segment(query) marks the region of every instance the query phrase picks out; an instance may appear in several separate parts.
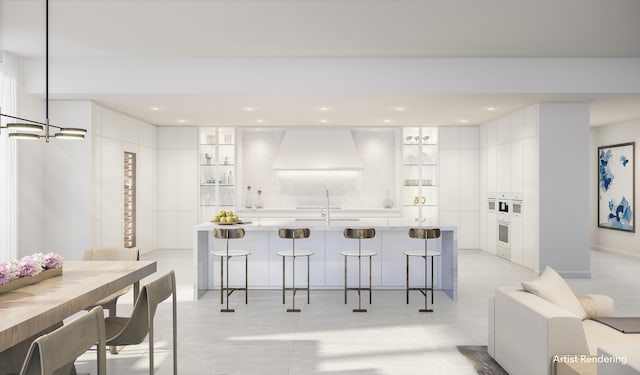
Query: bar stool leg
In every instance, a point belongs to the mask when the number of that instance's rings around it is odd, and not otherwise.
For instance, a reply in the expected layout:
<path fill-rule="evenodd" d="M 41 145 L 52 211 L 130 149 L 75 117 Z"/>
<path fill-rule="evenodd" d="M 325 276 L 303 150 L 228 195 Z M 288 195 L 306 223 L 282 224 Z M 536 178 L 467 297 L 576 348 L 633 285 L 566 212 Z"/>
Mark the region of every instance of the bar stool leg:
<path fill-rule="evenodd" d="M 344 258 L 345 262 L 344 271 L 344 303 L 347 304 L 347 257 L 345 254 Z"/>
<path fill-rule="evenodd" d="M 425 305 L 424 309 L 419 309 L 419 312 L 433 312 L 433 310 L 428 308 L 428 286 L 427 282 L 428 278 L 428 258 L 426 249 L 426 245 L 425 248 L 425 254 L 424 258 L 425 262 L 425 277 L 424 292 L 425 302 L 424 300 Z"/>
<path fill-rule="evenodd" d="M 372 258 L 373 257 L 369 256 L 369 302 L 371 305 L 372 301 Z"/>
<path fill-rule="evenodd" d="M 410 256 L 406 255 L 406 304 L 409 304 L 409 257 Z"/>
<path fill-rule="evenodd" d="M 361 304 L 361 294 L 362 290 L 361 279 L 361 257 L 362 256 L 358 255 L 358 286 L 357 290 L 358 296 L 358 307 L 357 309 L 353 309 L 353 312 L 366 312 L 366 309 L 362 309 Z"/>
<path fill-rule="evenodd" d="M 310 304 L 310 256 L 307 255 L 307 303 Z"/>
<path fill-rule="evenodd" d="M 245 304 L 248 304 L 248 255 L 245 255 Z"/>
<path fill-rule="evenodd" d="M 286 281 L 285 272 L 285 258 L 286 258 L 283 254 L 282 259 L 282 303 L 285 304 L 285 279 Z"/>
<path fill-rule="evenodd" d="M 434 293 L 435 289 L 434 288 L 434 257 L 431 257 L 431 300 L 432 306 L 434 303 Z"/>
<path fill-rule="evenodd" d="M 361 305 L 361 295 L 363 288 L 362 289 L 361 278 L 361 255 L 358 255 L 358 286 L 357 290 L 358 294 L 358 307 L 357 309 L 353 309 L 353 312 L 367 312 L 367 310 L 362 308 Z"/>
<path fill-rule="evenodd" d="M 296 257 L 294 254 L 292 257 L 293 264 L 292 267 L 292 278 L 293 276 L 292 285 L 292 307 L 291 309 L 287 309 L 287 312 L 301 312 L 301 310 L 295 308 L 295 298 L 296 294 L 295 277 L 295 269 Z"/>
<path fill-rule="evenodd" d="M 223 312 L 234 312 L 234 309 L 230 309 L 229 306 L 229 294 L 230 296 L 229 289 L 229 256 L 227 256 L 226 259 L 226 270 L 227 268 L 226 277 L 226 283 L 227 287 L 223 288 L 226 292 L 226 308 L 221 309 L 220 311 Z"/>
<path fill-rule="evenodd" d="M 224 302 L 223 294 L 224 292 L 224 258 L 222 255 L 220 258 L 220 304 L 223 304 Z"/>

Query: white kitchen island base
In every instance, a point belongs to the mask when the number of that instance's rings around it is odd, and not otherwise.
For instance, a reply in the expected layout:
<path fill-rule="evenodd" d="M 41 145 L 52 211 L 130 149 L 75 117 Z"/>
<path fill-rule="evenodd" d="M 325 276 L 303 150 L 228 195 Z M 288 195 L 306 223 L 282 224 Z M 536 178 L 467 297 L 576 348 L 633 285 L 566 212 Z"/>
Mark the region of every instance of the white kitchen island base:
<path fill-rule="evenodd" d="M 290 249 L 292 241 L 279 238 L 278 228 L 311 228 L 311 235 L 308 239 L 296 241 L 296 250 L 311 250 L 310 279 L 312 289 L 332 289 L 339 290 L 344 287 L 344 260 L 339 251 L 357 250 L 357 242 L 343 237 L 342 230 L 347 227 L 372 227 L 376 229 L 376 238 L 362 240 L 362 250 L 372 250 L 379 254 L 373 258 L 372 282 L 374 289 L 391 289 L 404 290 L 406 277 L 405 257 L 403 251 L 424 249 L 424 241 L 409 238 L 408 230 L 411 226 L 397 219 L 350 221 L 336 221 L 327 225 L 322 221 L 273 221 L 261 220 L 239 226 L 247 230 L 244 238 L 230 241 L 230 250 L 249 250 L 249 289 L 282 289 L 282 259 L 276 252 Z M 220 279 L 220 259 L 213 255 L 213 251 L 224 249 L 224 241 L 213 238 L 212 231 L 219 225 L 206 223 L 194 227 L 194 299 L 198 300 L 205 291 L 219 288 Z M 441 227 L 440 239 L 429 240 L 429 250 L 439 250 L 443 255 L 435 257 L 434 270 L 435 290 L 442 290 L 452 299 L 457 299 L 457 229 L 453 227 Z M 410 286 L 424 286 L 424 265 L 420 262 L 411 262 Z M 244 272 L 231 272 L 230 286 L 244 284 Z M 296 285 L 306 285 L 306 268 L 299 263 L 304 272 L 296 272 Z M 348 282 L 349 286 L 357 285 L 357 273 L 350 269 Z M 363 267 L 362 280 L 369 280 L 368 267 Z M 230 267 L 244 267 L 244 262 L 230 261 Z M 287 285 L 291 283 L 291 273 L 287 270 Z M 357 267 L 354 262 L 348 267 Z M 291 261 L 286 265 L 291 268 Z M 299 262 L 307 262 L 301 258 Z"/>

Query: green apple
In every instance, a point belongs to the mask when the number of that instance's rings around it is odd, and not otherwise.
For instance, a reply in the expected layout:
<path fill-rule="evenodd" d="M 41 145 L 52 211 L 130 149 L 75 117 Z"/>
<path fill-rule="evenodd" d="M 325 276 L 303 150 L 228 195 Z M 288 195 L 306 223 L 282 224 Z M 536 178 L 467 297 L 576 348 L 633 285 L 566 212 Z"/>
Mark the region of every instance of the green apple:
<path fill-rule="evenodd" d="M 212 221 L 214 222 L 218 222 L 220 221 L 220 217 L 219 216 L 215 216 Z"/>
<path fill-rule="evenodd" d="M 237 222 L 239 221 L 239 217 L 237 215 L 233 215 L 235 216 L 232 216 L 232 220 L 233 222 Z"/>

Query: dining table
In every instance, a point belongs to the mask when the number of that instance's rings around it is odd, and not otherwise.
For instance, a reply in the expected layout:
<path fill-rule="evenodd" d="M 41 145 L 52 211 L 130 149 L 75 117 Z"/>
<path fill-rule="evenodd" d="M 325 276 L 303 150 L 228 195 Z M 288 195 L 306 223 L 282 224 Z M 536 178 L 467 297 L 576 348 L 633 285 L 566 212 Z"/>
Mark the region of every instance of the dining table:
<path fill-rule="evenodd" d="M 140 280 L 156 272 L 157 266 L 155 261 L 64 261 L 62 275 L 49 278 L 37 283 L 25 286 L 0 294 L 0 375 L 19 371 L 30 342 L 42 334 L 60 326 L 64 320 L 122 289 L 132 285 L 138 289 Z"/>

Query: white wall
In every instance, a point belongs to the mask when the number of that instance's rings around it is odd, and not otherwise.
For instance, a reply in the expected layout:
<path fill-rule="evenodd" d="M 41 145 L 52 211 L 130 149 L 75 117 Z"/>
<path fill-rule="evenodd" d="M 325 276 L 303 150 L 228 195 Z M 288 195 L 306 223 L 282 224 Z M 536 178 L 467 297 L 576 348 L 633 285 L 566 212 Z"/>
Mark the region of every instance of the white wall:
<path fill-rule="evenodd" d="M 92 152 L 93 144 L 90 138 L 83 141 L 74 141 L 54 139 L 44 146 L 44 204 L 45 210 L 42 215 L 45 219 L 45 250 L 58 252 L 65 257 L 74 259 L 92 244 L 92 228 L 90 219 L 92 207 Z M 51 123 L 61 126 L 86 128 L 89 134 L 94 130 L 91 121 L 92 105 L 90 101 L 56 101 L 50 103 Z"/>
<path fill-rule="evenodd" d="M 399 185 L 396 172 L 397 168 L 397 155 L 399 144 L 399 129 L 377 129 L 364 128 L 350 130 L 363 167 L 356 171 L 275 171 L 273 167 L 285 131 L 281 129 L 256 130 L 240 130 L 238 134 L 241 142 L 240 157 L 241 165 L 238 171 L 238 181 L 240 185 L 240 208 L 245 203 L 246 185 L 252 185 L 252 193 L 261 188 L 265 208 L 281 208 L 294 209 L 300 206 L 324 206 L 326 201 L 325 190 L 330 190 L 331 204 L 344 208 L 369 209 L 374 208 L 383 209 L 383 203 L 388 189 L 397 209 L 399 202 L 396 198 Z"/>
<path fill-rule="evenodd" d="M 142 253 L 156 249 L 156 198 L 157 194 L 156 161 L 156 127 L 152 125 L 93 103 L 92 120 L 95 125 L 92 140 L 95 145 L 93 155 L 93 194 L 92 225 L 94 233 L 93 240 L 93 247 L 123 246 L 124 209 L 123 196 L 123 152 L 132 152 L 136 154 L 137 187 L 136 192 L 136 245 Z"/>
<path fill-rule="evenodd" d="M 46 221 L 42 214 L 45 210 L 44 201 L 44 191 L 47 185 L 44 179 L 44 152 L 46 146 L 44 142 L 19 140 L 17 144 L 17 201 L 18 223 L 17 227 L 18 247 L 18 257 L 28 255 L 49 249 L 45 245 L 45 231 L 41 229 L 45 227 Z M 22 94 L 19 90 L 18 105 L 18 112 L 23 117 L 36 119 L 44 117 L 44 102 L 35 96 Z"/>
<path fill-rule="evenodd" d="M 68 259 L 79 259 L 84 249 L 91 246 L 93 233 L 90 220 L 92 203 L 91 183 L 92 175 L 91 157 L 93 145 L 90 140 L 76 142 L 72 141 L 52 139 L 48 144 L 43 141 L 20 141 L 18 148 L 18 207 L 19 223 L 18 227 L 19 247 L 19 256 L 35 253 L 53 251 Z M 50 106 L 50 117 L 51 123 L 59 126 L 82 127 L 92 133 L 91 112 L 91 101 L 51 101 Z M 19 109 L 20 113 L 34 113 L 33 118 L 44 118 L 44 103 L 38 98 L 23 95 Z M 55 133 L 55 129 L 50 130 Z"/>
<path fill-rule="evenodd" d="M 198 135 L 196 127 L 159 127 L 157 133 L 158 154 L 157 159 L 158 175 L 157 218 L 158 222 L 157 243 L 157 249 L 193 249 L 193 227 L 197 224 L 198 208 L 197 193 L 198 185 L 198 176 L 197 172 L 198 158 L 197 149 Z"/>
<path fill-rule="evenodd" d="M 458 226 L 458 247 L 464 249 L 471 248 L 476 249 L 480 248 L 480 161 L 480 127 L 450 127 L 439 127 L 440 195 L 439 199 L 440 209 L 439 218 L 441 226 Z"/>
<path fill-rule="evenodd" d="M 591 144 L 589 156 L 590 166 L 590 193 L 589 197 L 590 215 L 589 223 L 590 233 L 590 243 L 592 247 L 599 250 L 629 254 L 640 256 L 640 230 L 636 229 L 635 233 L 599 228 L 597 222 L 598 175 L 597 171 L 598 165 L 597 147 L 629 142 L 636 142 L 635 177 L 635 221 L 637 226 L 637 211 L 640 204 L 640 169 L 638 165 L 638 149 L 640 145 L 640 118 L 630 121 L 591 129 Z"/>
<path fill-rule="evenodd" d="M 20 255 L 25 255 L 40 251 L 54 251 L 69 259 L 80 259 L 86 247 L 123 246 L 123 151 L 136 152 L 138 156 L 137 225 L 137 245 L 143 252 L 155 249 L 155 198 L 156 194 L 155 169 L 155 127 L 100 106 L 90 101 L 50 101 L 51 124 L 85 128 L 89 131 L 84 141 L 73 141 L 53 139 L 48 143 L 20 141 L 18 149 L 18 202 L 19 224 L 18 228 Z M 41 100 L 33 98 L 23 100 L 23 108 L 36 108 L 42 104 Z"/>
<path fill-rule="evenodd" d="M 540 126 L 539 130 L 540 154 L 540 266 L 550 265 L 566 277 L 589 277 L 589 185 L 589 106 L 585 103 L 541 103 L 540 108 Z"/>

